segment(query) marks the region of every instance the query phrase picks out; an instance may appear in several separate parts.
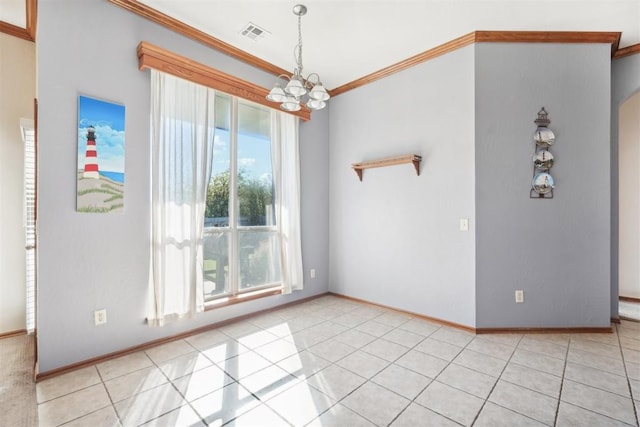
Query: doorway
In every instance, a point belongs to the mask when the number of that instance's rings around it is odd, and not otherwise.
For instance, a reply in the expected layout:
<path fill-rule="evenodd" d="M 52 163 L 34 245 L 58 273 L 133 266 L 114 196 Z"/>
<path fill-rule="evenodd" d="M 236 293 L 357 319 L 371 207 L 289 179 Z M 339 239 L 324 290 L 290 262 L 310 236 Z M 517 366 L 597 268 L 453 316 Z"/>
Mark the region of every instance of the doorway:
<path fill-rule="evenodd" d="M 620 298 L 619 309 L 620 317 L 640 320 L 640 166 L 640 92 L 637 92 L 621 104 L 619 108 L 619 151 L 618 155 L 619 169 L 619 293 Z"/>

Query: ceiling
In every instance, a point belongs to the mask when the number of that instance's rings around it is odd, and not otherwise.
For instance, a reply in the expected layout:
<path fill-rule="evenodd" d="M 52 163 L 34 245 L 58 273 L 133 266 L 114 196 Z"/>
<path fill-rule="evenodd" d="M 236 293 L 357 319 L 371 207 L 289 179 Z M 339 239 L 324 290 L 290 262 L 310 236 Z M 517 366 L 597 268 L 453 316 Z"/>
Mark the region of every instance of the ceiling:
<path fill-rule="evenodd" d="M 640 43 L 640 0 L 377 0 L 138 0 L 143 3 L 227 43 L 284 69 L 293 71 L 295 65 L 293 49 L 297 41 L 297 18 L 292 12 L 292 7 L 300 1 L 307 6 L 308 12 L 302 19 L 303 55 L 304 73 L 317 72 L 327 88 L 335 88 L 476 30 L 499 31 L 601 31 L 622 33 L 620 48 Z M 254 42 L 239 33 L 250 22 L 268 31 L 265 37 Z"/>
<path fill-rule="evenodd" d="M 621 32 L 620 48 L 640 43 L 640 0 L 351 0 L 137 0 L 146 5 L 181 21 L 233 46 L 284 69 L 292 71 L 295 65 L 293 49 L 297 41 L 297 18 L 292 12 L 292 7 L 300 1 L 308 7 L 308 13 L 302 19 L 303 53 L 304 73 L 317 72 L 327 88 L 335 88 L 474 31 L 590 31 Z M 22 28 L 26 27 L 26 0 L 0 0 L 0 20 Z M 239 33 L 250 22 L 268 31 L 265 36 L 254 42 Z M 56 0 L 71 7 L 74 0 Z"/>
<path fill-rule="evenodd" d="M 16 26 L 22 28 L 26 28 L 26 0 L 0 0 L 0 21 L 2 21 Z"/>

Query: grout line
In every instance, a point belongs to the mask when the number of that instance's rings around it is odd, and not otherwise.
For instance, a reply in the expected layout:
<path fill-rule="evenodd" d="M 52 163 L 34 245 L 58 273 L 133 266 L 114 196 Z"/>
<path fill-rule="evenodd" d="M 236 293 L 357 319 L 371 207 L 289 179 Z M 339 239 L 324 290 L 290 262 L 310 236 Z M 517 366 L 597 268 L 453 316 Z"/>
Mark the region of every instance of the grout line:
<path fill-rule="evenodd" d="M 417 317 L 408 315 L 406 321 L 396 325 L 391 318 L 387 321 L 392 323 L 386 323 L 382 321 L 381 316 L 388 314 L 395 314 L 395 310 L 388 308 L 384 308 L 375 313 L 368 311 L 366 306 L 364 306 L 358 303 L 354 303 L 347 306 L 341 306 L 341 309 L 333 309 L 339 311 L 339 316 L 351 314 L 355 316 L 359 314 L 352 314 L 359 310 L 363 310 L 365 317 L 361 316 L 365 321 L 354 326 L 350 326 L 335 322 L 331 318 L 327 318 L 316 316 L 320 321 L 303 327 L 295 332 L 290 332 L 290 335 L 284 336 L 285 337 L 271 333 L 275 336 L 274 340 L 262 344 L 254 348 L 250 347 L 247 347 L 248 351 L 231 357 L 236 357 L 249 352 L 260 355 L 255 350 L 261 347 L 280 340 L 296 345 L 296 353 L 293 354 L 282 359 L 283 360 L 296 354 L 299 354 L 304 351 L 309 351 L 310 354 L 321 359 L 324 359 L 324 357 L 313 352 L 310 348 L 333 340 L 337 342 L 336 337 L 347 332 L 354 331 L 368 335 L 370 335 L 374 339 L 369 343 L 356 347 L 348 353 L 334 361 L 328 360 L 328 365 L 312 373 L 311 376 L 302 378 L 292 374 L 287 371 L 287 375 L 292 375 L 296 380 L 296 384 L 300 384 L 305 383 L 322 394 L 326 394 L 307 383 L 308 378 L 317 375 L 326 369 L 332 366 L 340 367 L 351 372 L 351 370 L 342 367 L 338 363 L 353 354 L 360 351 L 370 356 L 380 358 L 380 356 L 369 352 L 363 349 L 371 343 L 381 340 L 385 340 L 389 341 L 386 336 L 395 332 L 396 331 L 400 331 L 404 333 L 413 334 L 419 336 L 421 339 L 412 346 L 408 347 L 404 344 L 400 344 L 395 341 L 390 341 L 407 349 L 392 360 L 387 360 L 386 358 L 382 358 L 386 364 L 383 368 L 379 370 L 369 378 L 364 378 L 364 382 L 339 399 L 335 399 L 327 395 L 331 400 L 335 400 L 335 402 L 325 410 L 314 414 L 312 421 L 317 419 L 324 414 L 332 410 L 333 408 L 362 387 L 369 382 L 377 385 L 409 401 L 407 405 L 403 409 L 399 411 L 391 421 L 391 423 L 395 422 L 411 405 L 415 403 L 421 407 L 426 407 L 416 402 L 416 399 L 430 386 L 431 386 L 444 371 L 453 364 L 457 365 L 454 361 L 461 353 L 468 350 L 489 357 L 495 357 L 495 356 L 474 350 L 468 347 L 480 336 L 473 334 L 473 338 L 463 346 L 460 349 L 450 360 L 442 359 L 441 358 L 422 351 L 416 348 L 427 339 L 433 340 L 451 345 L 458 345 L 432 337 L 445 326 L 436 322 L 428 322 L 438 328 L 425 335 L 408 330 L 403 329 L 403 325 L 412 320 L 421 320 Z M 415 351 L 445 361 L 446 365 L 435 376 L 435 378 L 431 378 L 419 372 L 417 372 L 412 369 L 397 365 L 395 365 L 411 372 L 414 372 L 430 380 L 427 385 L 420 390 L 412 400 L 374 382 L 373 378 L 381 372 L 388 368 L 411 351 Z M 295 342 L 294 334 L 316 327 L 321 326 L 322 325 L 335 325 L 336 331 L 342 328 L 346 328 L 337 333 L 333 332 L 328 336 L 324 337 L 321 341 L 314 343 L 303 348 L 298 348 Z M 342 300 L 336 301 L 327 300 L 325 303 L 319 303 L 320 299 L 314 300 L 316 304 L 307 306 L 303 304 L 299 306 L 300 310 L 294 317 L 282 318 L 282 323 L 295 322 L 295 320 L 305 316 L 314 316 L 315 311 L 330 309 L 340 302 Z M 491 395 L 494 391 L 500 381 L 507 381 L 501 379 L 507 367 L 512 362 L 514 355 L 522 342 L 525 335 L 521 333 L 502 369 L 497 377 L 495 382 L 484 399 L 480 408 L 473 419 L 472 424 L 476 423 L 480 415 L 484 409 Z M 187 400 L 185 395 L 179 391 L 174 383 L 178 378 L 174 380 L 169 379 L 166 373 L 161 370 L 156 362 L 148 356 L 145 350 L 140 351 L 151 361 L 151 366 L 152 366 L 159 370 L 171 385 L 179 394 L 186 403 L 186 404 L 167 412 L 161 414 L 148 421 L 152 421 L 169 413 L 185 406 L 189 406 L 192 411 L 198 416 L 200 420 L 206 423 L 205 418 L 200 417 L 200 415 L 191 404 L 191 402 Z M 562 373 L 560 377 L 560 388 L 558 393 L 554 420 L 554 424 L 558 423 L 559 409 L 563 388 L 564 387 L 566 370 L 568 363 L 568 355 L 574 341 L 573 337 L 569 334 L 568 338 L 568 342 L 566 347 Z M 627 384 L 635 417 L 638 419 L 638 410 L 636 407 L 633 397 L 633 391 L 631 387 L 631 381 L 629 377 L 626 363 L 625 363 L 623 347 L 621 341 L 619 330 L 620 325 L 614 325 L 616 335 L 618 343 L 618 348 L 621 354 L 624 371 L 624 376 L 626 376 Z M 381 324 L 391 329 L 379 336 L 372 335 L 367 332 L 357 329 L 359 327 L 363 324 L 373 322 Z M 266 401 L 280 394 L 280 393 L 270 396 L 267 400 L 263 400 L 250 391 L 250 394 L 260 403 L 250 410 L 243 413 L 237 417 L 232 418 L 227 421 L 230 422 L 262 405 L 275 413 L 279 417 L 288 422 L 280 413 L 272 408 L 267 403 Z M 114 411 L 118 420 L 122 423 L 121 417 L 115 409 L 115 405 L 106 385 L 106 382 L 96 364 L 92 365 L 97 372 L 101 383 L 106 392 L 110 402 L 112 410 Z M 201 355 L 205 356 L 207 360 L 211 361 L 212 365 L 223 371 L 225 375 L 228 375 L 226 369 L 221 365 L 208 358 L 203 352 L 196 348 L 189 342 L 184 339 L 181 340 L 185 342 L 196 352 Z M 239 323 L 246 320 L 258 329 L 254 332 L 265 332 L 272 333 L 267 329 L 274 327 L 276 325 L 272 325 L 267 327 L 260 326 L 250 321 L 251 318 L 239 320 L 228 325 L 229 326 L 233 325 L 233 323 Z M 591 352 L 587 346 L 587 350 L 580 350 L 597 357 L 607 359 L 617 360 L 617 359 Z M 226 337 L 239 345 L 241 336 L 237 338 L 230 336 L 220 330 L 220 333 Z M 604 345 L 614 347 L 615 345 L 596 340 L 585 340 L 596 345 Z M 273 366 L 278 366 L 278 364 L 281 360 L 272 363 L 268 358 L 269 365 L 255 372 L 256 373 Z M 503 408 L 519 415 L 532 419 L 531 417 L 509 408 Z M 114 377 L 114 379 L 142 369 L 150 368 L 146 366 L 143 368 L 137 369 Z M 242 386 L 240 379 L 236 379 L 232 376 L 234 381 L 227 385 L 235 384 L 238 386 Z M 350 408 L 345 406 L 345 408 L 363 418 L 368 419 L 363 415 Z M 532 352 L 538 355 L 546 355 L 540 350 Z M 486 373 L 465 366 L 465 368 L 488 375 Z M 582 408 L 602 416 L 607 416 L 586 408 Z M 492 343 L 510 346 L 512 345 L 502 344 L 500 342 L 492 341 Z M 475 397 L 477 396 L 463 390 L 459 390 Z M 438 415 L 445 417 L 447 419 L 451 419 L 442 414 L 438 413 Z M 187 375 L 191 375 L 200 370 L 188 373 Z M 161 384 L 161 385 L 148 389 L 150 390 L 166 384 Z M 274 310 L 273 313 L 277 314 L 280 310 Z M 576 336 L 575 342 L 579 341 L 584 342 L 584 340 L 578 340 Z M 343 343 L 350 347 L 354 347 L 348 343 Z M 547 396 L 546 394 L 535 390 L 532 390 Z M 174 360 L 176 357 L 166 360 L 169 361 Z M 290 389 L 288 386 L 282 393 Z M 600 390 L 602 390 L 598 387 L 589 386 Z M 458 391 L 458 388 L 449 385 Z M 354 372 L 354 374 L 359 376 L 361 375 Z M 288 309 L 286 308 L 282 308 L 283 311 Z M 86 414 L 81 416 L 83 417 L 90 414 Z M 503 360 L 502 358 L 498 357 L 497 359 Z M 57 398 L 55 398 L 46 402 L 49 402 Z M 159 346 L 155 346 L 150 348 L 155 348 Z M 181 355 L 175 356 L 180 358 Z M 588 366 L 593 369 L 598 369 L 592 367 Z M 91 385 L 91 386 L 99 384 L 98 383 Z M 97 409 L 102 411 L 103 408 Z M 301 308 L 304 306 L 306 310 Z M 294 314 L 293 312 L 286 314 Z M 219 389 L 212 392 L 211 393 L 218 391 Z M 602 371 L 609 373 L 608 371 Z M 208 392 L 205 396 L 209 394 Z"/>
<path fill-rule="evenodd" d="M 569 334 L 569 340 L 565 354 L 565 358 L 563 366 L 559 393 L 557 398 L 557 402 L 554 420 L 554 426 L 557 425 L 559 413 L 559 409 L 560 405 L 565 381 L 565 377 L 566 367 L 568 363 L 568 356 L 572 342 L 572 338 Z"/>
<path fill-rule="evenodd" d="M 616 334 L 618 338 L 618 342 L 620 351 L 621 352 L 622 362 L 627 382 L 627 385 L 629 390 L 629 394 L 635 418 L 637 423 L 639 421 L 637 408 L 634 399 L 633 389 L 631 386 L 631 381 L 629 377 L 627 368 L 624 355 L 622 344 L 620 340 L 620 336 L 618 332 L 618 325 L 614 325 L 615 327 Z"/>
<path fill-rule="evenodd" d="M 518 348 L 518 347 L 524 336 L 525 335 L 521 334 L 520 338 L 514 347 L 509 357 L 491 389 L 484 400 L 484 401 L 480 408 L 476 414 L 471 424 L 473 426 L 489 400 L 489 398 L 495 389 L 503 374 L 510 362 Z M 526 416 L 526 415 L 520 413 L 508 408 L 504 408 L 521 415 Z"/>

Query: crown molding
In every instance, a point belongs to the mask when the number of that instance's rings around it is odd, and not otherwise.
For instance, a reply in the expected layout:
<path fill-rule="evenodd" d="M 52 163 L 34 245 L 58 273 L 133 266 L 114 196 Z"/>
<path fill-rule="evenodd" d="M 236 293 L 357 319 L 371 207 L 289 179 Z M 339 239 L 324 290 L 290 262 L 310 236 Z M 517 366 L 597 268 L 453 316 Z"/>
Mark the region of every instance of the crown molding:
<path fill-rule="evenodd" d="M 331 96 L 335 96 L 378 80 L 412 67 L 419 64 L 474 43 L 605 43 L 611 45 L 612 53 L 616 52 L 620 38 L 620 32 L 549 32 L 527 31 L 475 31 L 429 50 L 345 84 L 329 91 Z"/>
<path fill-rule="evenodd" d="M 34 41 L 29 34 L 26 29 L 14 25 L 0 20 L 0 32 L 32 42 Z"/>
<path fill-rule="evenodd" d="M 208 87 L 269 107 L 274 109 L 274 104 L 265 99 L 270 90 L 262 87 L 229 74 L 220 71 L 144 41 L 137 46 L 137 54 L 139 61 L 139 70 L 155 69 L 187 80 Z M 305 109 L 295 112 L 286 112 L 307 121 L 310 119 L 311 112 Z"/>
<path fill-rule="evenodd" d="M 618 49 L 621 32 L 584 32 L 562 31 L 474 31 L 431 49 L 347 83 L 328 91 L 332 97 L 391 75 L 458 49 L 473 43 L 603 43 L 610 44 L 613 59 L 626 56 L 640 52 L 640 44 Z M 274 75 L 287 74 L 290 72 L 243 51 L 135 0 L 108 0 L 109 2 L 161 25 L 173 31 L 191 38 L 221 52 Z"/>
<path fill-rule="evenodd" d="M 618 59 L 624 57 L 640 53 L 640 44 L 635 44 L 617 50 L 614 55 L 614 59 Z"/>
<path fill-rule="evenodd" d="M 475 33 L 470 33 L 460 37 L 394 64 L 333 89 L 329 91 L 331 96 L 335 96 L 356 88 L 368 84 L 432 59 L 474 43 L 475 41 Z"/>
<path fill-rule="evenodd" d="M 484 42 L 503 43 L 602 43 L 611 45 L 611 54 L 613 56 L 618 47 L 621 34 L 620 32 L 585 32 L 563 31 L 475 31 L 476 43 Z"/>
<path fill-rule="evenodd" d="M 26 32 L 30 35 L 31 40 L 35 42 L 36 38 L 37 16 L 37 0 L 26 0 Z"/>
<path fill-rule="evenodd" d="M 135 0 L 107 0 L 111 3 L 147 19 L 177 33 L 181 34 L 232 57 L 274 75 L 287 74 L 291 74 L 290 72 L 246 52 L 195 28 Z"/>
<path fill-rule="evenodd" d="M 0 32 L 29 41 L 35 42 L 36 34 L 37 6 L 37 0 L 25 0 L 26 6 L 26 29 L 0 20 Z"/>

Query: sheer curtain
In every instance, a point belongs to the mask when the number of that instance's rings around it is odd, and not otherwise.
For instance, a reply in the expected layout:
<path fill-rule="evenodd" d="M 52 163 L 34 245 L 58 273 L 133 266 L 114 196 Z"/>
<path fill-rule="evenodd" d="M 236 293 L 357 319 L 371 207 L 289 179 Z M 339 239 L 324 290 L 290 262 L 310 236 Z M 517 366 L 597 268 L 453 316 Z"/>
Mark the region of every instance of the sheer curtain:
<path fill-rule="evenodd" d="M 152 300 L 148 320 L 150 325 L 162 326 L 167 321 L 191 315 L 204 309 L 203 282 L 203 231 L 207 189 L 213 152 L 215 91 L 210 89 L 155 70 L 151 70 L 152 210 L 152 235 L 151 274 Z"/>
<path fill-rule="evenodd" d="M 281 242 L 281 265 L 284 294 L 293 292 L 293 290 L 302 290 L 304 277 L 302 259 L 300 219 L 300 184 L 299 161 L 298 132 L 298 118 L 288 114 L 273 110 L 271 114 L 271 140 L 275 195 L 275 210 L 277 227 Z"/>

